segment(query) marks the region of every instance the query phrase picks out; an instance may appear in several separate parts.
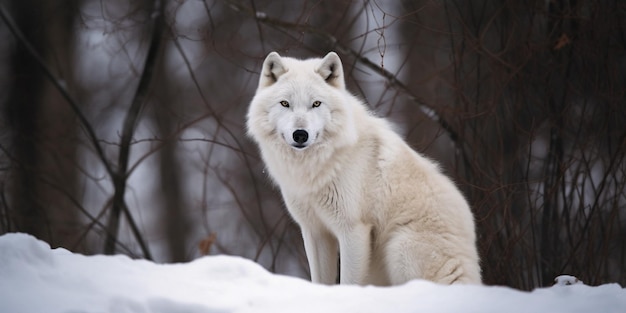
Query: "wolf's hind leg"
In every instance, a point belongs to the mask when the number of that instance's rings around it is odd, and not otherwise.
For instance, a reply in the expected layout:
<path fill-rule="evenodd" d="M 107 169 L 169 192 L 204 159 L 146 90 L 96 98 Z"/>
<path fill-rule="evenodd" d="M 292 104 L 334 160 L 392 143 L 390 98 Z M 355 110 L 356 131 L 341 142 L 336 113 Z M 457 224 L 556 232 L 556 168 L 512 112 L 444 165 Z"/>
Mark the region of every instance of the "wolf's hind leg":
<path fill-rule="evenodd" d="M 472 263 L 464 261 L 459 254 L 453 255 L 449 249 L 442 248 L 445 244 L 431 237 L 414 237 L 411 239 L 403 238 L 403 236 L 398 236 L 389 242 L 390 243 L 386 250 L 386 265 L 391 281 L 393 285 L 401 284 L 413 279 L 424 279 L 443 284 L 455 284 L 460 283 L 481 284 L 480 273 L 476 266 L 472 267 Z"/>

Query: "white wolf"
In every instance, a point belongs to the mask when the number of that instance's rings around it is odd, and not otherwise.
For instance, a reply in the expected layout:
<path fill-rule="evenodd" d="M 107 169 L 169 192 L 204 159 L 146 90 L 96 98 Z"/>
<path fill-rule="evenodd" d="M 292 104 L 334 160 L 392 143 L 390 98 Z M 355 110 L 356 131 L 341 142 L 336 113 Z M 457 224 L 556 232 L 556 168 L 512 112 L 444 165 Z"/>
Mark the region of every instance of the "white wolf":
<path fill-rule="evenodd" d="M 465 199 L 452 182 L 438 170 L 437 165 L 414 151 L 393 131 L 385 120 L 373 116 L 358 99 L 346 90 L 342 65 L 337 53 L 331 52 L 322 59 L 300 60 L 284 57 L 273 51 L 264 61 L 257 91 L 250 105 L 247 117 L 248 134 L 258 143 L 262 157 L 271 176 L 280 188 L 289 212 L 301 228 L 313 282 L 335 284 L 339 257 L 340 283 L 356 284 L 397 285 L 412 279 L 425 279 L 440 283 L 482 283 L 476 246 L 473 216 Z"/>

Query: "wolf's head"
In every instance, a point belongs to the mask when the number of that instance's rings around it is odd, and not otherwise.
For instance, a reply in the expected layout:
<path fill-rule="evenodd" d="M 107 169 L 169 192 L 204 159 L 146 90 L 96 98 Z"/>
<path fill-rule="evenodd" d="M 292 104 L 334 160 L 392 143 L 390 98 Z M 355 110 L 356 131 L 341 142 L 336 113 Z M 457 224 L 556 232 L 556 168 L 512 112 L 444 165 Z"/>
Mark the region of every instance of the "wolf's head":
<path fill-rule="evenodd" d="M 247 125 L 249 133 L 259 144 L 286 145 L 296 150 L 304 150 L 312 146 L 329 145 L 336 147 L 345 144 L 345 139 L 354 137 L 349 102 L 353 97 L 346 92 L 342 63 L 336 52 L 331 52 L 321 59 L 299 60 L 281 56 L 273 51 L 266 58 L 263 64 L 258 89 L 249 109 Z"/>

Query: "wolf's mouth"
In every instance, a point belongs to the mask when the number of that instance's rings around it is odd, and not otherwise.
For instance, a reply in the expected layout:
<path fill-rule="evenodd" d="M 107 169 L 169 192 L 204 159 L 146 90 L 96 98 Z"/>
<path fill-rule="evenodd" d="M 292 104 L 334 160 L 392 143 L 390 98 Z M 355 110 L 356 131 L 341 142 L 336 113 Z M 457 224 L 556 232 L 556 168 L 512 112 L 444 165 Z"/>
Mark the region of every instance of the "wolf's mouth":
<path fill-rule="evenodd" d="M 307 147 L 307 145 L 299 144 L 292 144 L 292 148 L 293 147 L 300 150 L 301 149 L 303 149 Z"/>

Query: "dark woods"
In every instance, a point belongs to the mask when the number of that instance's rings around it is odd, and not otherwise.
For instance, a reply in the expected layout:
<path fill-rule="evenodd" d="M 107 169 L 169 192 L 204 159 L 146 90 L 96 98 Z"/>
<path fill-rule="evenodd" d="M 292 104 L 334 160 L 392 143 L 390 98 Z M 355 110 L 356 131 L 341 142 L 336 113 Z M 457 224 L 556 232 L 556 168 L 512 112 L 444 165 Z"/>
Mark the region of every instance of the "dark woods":
<path fill-rule="evenodd" d="M 54 245 L 83 253 L 122 253 L 164 262 L 189 260 L 204 254 L 235 254 L 254 259 L 272 271 L 305 277 L 308 271 L 298 228 L 290 221 L 278 193 L 266 176 L 254 145 L 245 137 L 244 116 L 256 84 L 261 61 L 270 50 L 297 57 L 321 56 L 332 49 L 342 55 L 350 89 L 368 102 L 377 113 L 391 119 L 416 149 L 439 161 L 467 195 L 476 217 L 485 283 L 527 289 L 550 284 L 557 274 L 572 274 L 589 284 L 616 282 L 626 285 L 626 44 L 626 4 L 621 1 L 562 0 L 520 1 L 293 1 L 107 1 L 12 1 L 0 3 L 0 100 L 1 104 L 0 169 L 0 232 L 28 232 Z"/>

